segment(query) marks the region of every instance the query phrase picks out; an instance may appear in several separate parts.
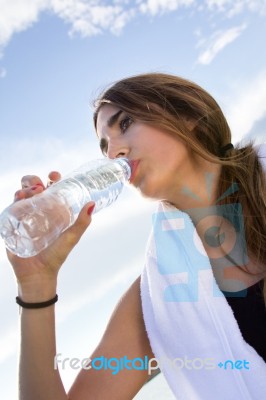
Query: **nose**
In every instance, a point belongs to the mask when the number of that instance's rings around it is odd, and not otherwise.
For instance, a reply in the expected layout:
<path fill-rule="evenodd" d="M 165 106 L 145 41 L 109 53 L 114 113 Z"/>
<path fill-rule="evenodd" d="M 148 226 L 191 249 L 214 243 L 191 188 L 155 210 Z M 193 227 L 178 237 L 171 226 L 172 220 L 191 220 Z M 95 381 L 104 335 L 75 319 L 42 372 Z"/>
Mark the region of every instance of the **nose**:
<path fill-rule="evenodd" d="M 120 143 L 112 143 L 110 140 L 108 147 L 107 154 L 106 154 L 108 158 L 112 159 L 124 157 L 127 157 L 129 153 L 129 149 L 127 145 Z"/>

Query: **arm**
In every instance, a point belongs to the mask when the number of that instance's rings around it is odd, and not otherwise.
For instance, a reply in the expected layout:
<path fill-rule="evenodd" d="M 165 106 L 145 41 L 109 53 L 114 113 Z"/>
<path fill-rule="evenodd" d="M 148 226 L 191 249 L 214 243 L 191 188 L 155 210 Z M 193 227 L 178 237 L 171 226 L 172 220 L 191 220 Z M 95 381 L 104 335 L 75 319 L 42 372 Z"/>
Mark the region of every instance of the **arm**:
<path fill-rule="evenodd" d="M 54 369 L 54 357 L 56 353 L 55 332 L 55 317 L 54 313 L 55 305 L 39 309 L 27 309 L 21 308 L 20 312 L 21 332 L 21 347 L 19 365 L 19 400 L 45 400 L 49 399 L 60 400 L 65 400 L 68 398 L 62 384 L 58 370 Z M 79 240 L 91 221 L 91 216 L 87 213 L 92 204 L 88 203 L 82 210 L 75 224 L 67 230 L 49 247 L 34 257 L 26 258 L 20 258 L 10 253 L 8 255 L 18 281 L 18 295 L 24 302 L 31 303 L 37 303 L 49 300 L 55 296 L 57 283 L 57 277 L 61 266 L 69 253 Z"/>
<path fill-rule="evenodd" d="M 100 357 L 103 356 L 109 359 L 113 357 L 119 359 L 125 356 L 131 360 L 135 358 L 143 358 L 147 355 L 149 359 L 154 357 L 149 342 L 145 328 L 142 313 L 140 295 L 140 278 L 138 278 L 127 291 L 120 301 L 113 313 L 106 330 L 100 343 L 90 358 Z M 96 400 L 131 400 L 141 388 L 148 378 L 148 374 L 146 370 L 130 370 L 124 369 L 113 375 L 111 370 L 95 370 L 91 369 L 87 370 L 83 369 L 77 377 L 69 393 L 69 399 L 74 400 L 87 400 L 91 399 Z"/>
<path fill-rule="evenodd" d="M 64 400 L 68 399 L 75 400 L 105 400 L 132 399 L 148 379 L 147 370 L 122 370 L 114 376 L 111 370 L 81 370 L 68 394 L 65 392 L 58 369 L 54 369 L 54 358 L 56 354 L 54 305 L 43 309 L 35 310 L 23 309 L 21 313 L 21 349 L 19 369 L 20 395 L 20 400 L 40 400 L 45 399 Z M 129 289 L 123 297 L 114 311 L 103 337 L 100 343 L 90 358 L 103 356 L 107 358 L 115 357 L 119 359 L 125 356 L 131 360 L 137 357 L 144 358 L 143 356 L 154 357 L 152 353 L 143 322 L 140 299 L 139 277 Z M 45 298 L 53 297 L 52 292 L 47 291 Z"/>
<path fill-rule="evenodd" d="M 55 325 L 54 306 L 41 309 L 21 309 L 21 349 L 19 367 L 19 400 L 45 400 L 49 399 L 60 400 L 114 399 L 131 399 L 147 379 L 147 371 L 125 370 L 116 375 L 112 375 L 111 371 L 81 370 L 68 396 L 65 392 L 58 369 L 54 369 L 54 358 L 56 354 Z M 23 259 L 8 253 L 9 258 L 17 277 L 19 297 L 26 302 L 42 302 L 54 297 L 56 290 L 57 277 L 61 266 L 69 253 L 78 241 L 90 223 L 91 218 L 87 211 L 92 204 L 88 203 L 81 212 L 76 223 L 59 237 L 56 242 L 35 257 Z M 103 355 L 108 358 L 113 357 L 119 358 L 125 356 L 129 359 L 147 356 L 152 357 L 151 351 L 143 323 L 140 300 L 139 278 L 131 287 L 121 300 L 112 316 L 102 340 L 91 358 Z M 21 194 L 30 197 L 30 188 L 27 193 Z"/>
<path fill-rule="evenodd" d="M 54 305 L 49 307 L 37 310 L 22 309 L 21 314 L 21 348 L 19 364 L 19 400 L 51 399 L 58 400 L 65 400 L 68 398 L 64 389 L 58 370 L 54 370 L 53 362 L 56 351 L 55 336 Z"/>

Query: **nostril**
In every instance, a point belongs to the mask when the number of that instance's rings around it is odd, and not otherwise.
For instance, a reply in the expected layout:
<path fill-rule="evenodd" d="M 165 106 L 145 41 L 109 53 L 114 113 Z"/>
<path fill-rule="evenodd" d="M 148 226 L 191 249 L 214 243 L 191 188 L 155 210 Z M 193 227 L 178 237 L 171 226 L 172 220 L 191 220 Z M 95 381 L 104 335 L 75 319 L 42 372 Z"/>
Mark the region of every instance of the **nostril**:
<path fill-rule="evenodd" d="M 115 157 L 118 158 L 125 157 L 125 153 L 123 152 L 122 152 L 118 153 L 119 154 Z"/>

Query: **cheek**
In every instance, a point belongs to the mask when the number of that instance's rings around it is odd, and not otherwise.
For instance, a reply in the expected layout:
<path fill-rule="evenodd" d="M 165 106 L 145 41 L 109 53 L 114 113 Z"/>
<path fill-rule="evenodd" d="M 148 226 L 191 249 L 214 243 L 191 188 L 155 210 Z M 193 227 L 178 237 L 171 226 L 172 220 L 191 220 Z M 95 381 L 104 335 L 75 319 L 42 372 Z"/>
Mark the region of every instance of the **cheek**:
<path fill-rule="evenodd" d="M 174 171 L 178 173 L 181 170 L 187 169 L 186 168 L 190 162 L 190 156 L 188 151 L 186 147 L 183 143 L 173 142 L 168 146 L 167 147 L 167 151 L 165 155 L 165 164 L 166 168 L 169 168 L 172 172 Z"/>
<path fill-rule="evenodd" d="M 160 132 L 160 133 L 154 136 L 154 141 L 150 140 L 149 145 L 150 149 L 160 158 L 169 165 L 173 164 L 179 160 L 182 161 L 188 157 L 188 151 L 186 145 L 182 142 L 176 138 L 165 133 L 164 134 Z"/>
<path fill-rule="evenodd" d="M 169 168 L 160 169 L 158 163 L 158 168 L 154 167 L 155 168 L 147 168 L 145 172 L 136 183 L 137 188 L 139 189 L 143 196 L 151 198 L 160 200 L 164 198 L 166 193 L 169 189 L 169 187 L 172 183 L 172 175 Z"/>

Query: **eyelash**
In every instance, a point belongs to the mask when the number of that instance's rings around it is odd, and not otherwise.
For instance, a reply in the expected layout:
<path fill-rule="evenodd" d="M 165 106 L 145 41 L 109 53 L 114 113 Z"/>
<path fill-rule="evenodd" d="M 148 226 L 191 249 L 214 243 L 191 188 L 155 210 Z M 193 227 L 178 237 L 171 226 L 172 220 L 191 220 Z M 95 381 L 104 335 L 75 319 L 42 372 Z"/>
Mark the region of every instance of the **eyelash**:
<path fill-rule="evenodd" d="M 132 123 L 133 121 L 133 119 L 129 116 L 127 116 L 121 120 L 119 124 L 120 130 L 121 128 L 122 133 L 125 133 L 126 131 Z M 126 123 L 126 127 L 125 125 Z"/>
<path fill-rule="evenodd" d="M 119 124 L 120 129 L 124 134 L 126 131 L 133 122 L 133 119 L 129 116 L 127 116 L 121 120 Z M 101 150 L 103 155 L 106 156 L 107 152 L 107 145 L 106 143 L 102 145 L 101 146 Z"/>

